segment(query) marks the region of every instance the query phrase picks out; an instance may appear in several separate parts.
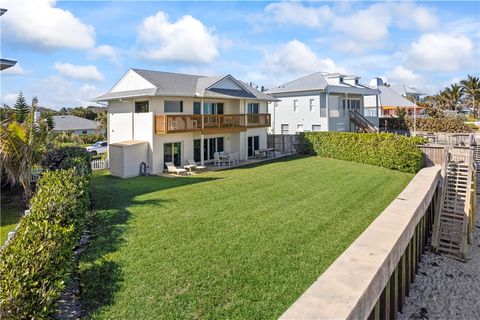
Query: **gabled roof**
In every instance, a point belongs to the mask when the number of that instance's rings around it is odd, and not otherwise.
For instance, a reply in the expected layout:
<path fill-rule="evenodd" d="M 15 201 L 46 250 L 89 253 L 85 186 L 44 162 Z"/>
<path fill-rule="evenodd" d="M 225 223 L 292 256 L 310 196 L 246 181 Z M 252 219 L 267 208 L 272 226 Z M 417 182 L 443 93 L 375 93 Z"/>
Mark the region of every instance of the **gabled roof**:
<path fill-rule="evenodd" d="M 150 89 L 132 90 L 128 90 L 117 92 L 112 92 L 112 90 L 105 94 L 96 98 L 95 101 L 106 101 L 121 98 L 141 96 L 167 96 L 190 97 L 224 98 L 229 99 L 253 99 L 269 101 L 275 100 L 274 98 L 236 79 L 232 75 L 212 76 L 204 76 L 185 74 L 166 72 L 137 69 L 130 69 L 134 72 L 153 85 L 156 88 Z M 214 85 L 227 78 L 237 85 L 238 89 L 228 88 L 218 88 Z"/>
<path fill-rule="evenodd" d="M 55 125 L 53 130 L 59 131 L 82 130 L 96 129 L 96 123 L 91 120 L 79 117 L 70 115 L 61 115 L 52 117 Z"/>
<path fill-rule="evenodd" d="M 333 81 L 334 78 L 355 79 L 355 80 L 360 79 L 360 77 L 352 75 L 345 75 L 338 73 L 316 72 L 289 82 L 274 88 L 269 89 L 265 92 L 272 95 L 286 93 L 309 91 L 319 91 L 340 92 L 342 93 L 347 92 L 372 95 L 379 94 L 377 90 L 361 84 L 356 83 L 354 84 L 343 82 L 342 83 Z"/>
<path fill-rule="evenodd" d="M 415 105 L 416 104 L 412 102 L 401 95 L 391 88 L 383 85 L 381 85 L 377 87 L 380 91 L 379 99 L 379 103 L 381 107 L 414 107 Z"/>
<path fill-rule="evenodd" d="M 420 95 L 426 95 L 426 93 L 415 87 L 413 87 L 405 85 L 393 85 L 389 87 L 401 95 L 405 96 L 413 94 Z"/>

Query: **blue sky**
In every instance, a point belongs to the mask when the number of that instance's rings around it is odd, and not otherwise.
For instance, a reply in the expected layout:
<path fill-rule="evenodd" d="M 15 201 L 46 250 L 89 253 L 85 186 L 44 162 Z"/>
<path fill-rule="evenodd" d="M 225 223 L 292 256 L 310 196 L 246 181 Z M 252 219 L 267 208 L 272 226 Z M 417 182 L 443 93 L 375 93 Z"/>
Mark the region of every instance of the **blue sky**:
<path fill-rule="evenodd" d="M 1 0 L 0 6 L 9 10 L 1 19 L 1 57 L 19 60 L 17 66 L 1 73 L 1 103 L 13 104 L 17 93 L 22 90 L 29 100 L 36 95 L 41 105 L 56 108 L 93 104 L 90 99 L 109 90 L 130 67 L 205 75 L 230 74 L 242 80 L 270 87 L 316 71 L 345 72 L 361 76 L 363 82 L 368 84 L 373 77 L 383 77 L 388 83 L 414 85 L 431 94 L 469 74 L 478 76 L 480 71 L 480 2 L 223 2 L 85 1 L 23 0 L 9 1 Z"/>

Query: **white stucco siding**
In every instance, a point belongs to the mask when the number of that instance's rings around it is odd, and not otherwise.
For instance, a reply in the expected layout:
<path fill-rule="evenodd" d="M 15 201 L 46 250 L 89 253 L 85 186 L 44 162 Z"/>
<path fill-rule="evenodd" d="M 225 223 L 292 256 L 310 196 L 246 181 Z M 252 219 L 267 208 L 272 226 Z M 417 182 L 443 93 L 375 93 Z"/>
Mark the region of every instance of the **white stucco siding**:
<path fill-rule="evenodd" d="M 289 97 L 281 97 L 279 102 L 270 103 L 271 124 L 271 131 L 277 134 L 282 134 L 282 124 L 288 124 L 289 134 L 293 134 L 297 132 L 298 125 L 303 126 L 303 131 L 312 131 L 315 125 L 316 130 L 320 125 L 321 131 L 327 131 L 327 117 L 320 117 L 320 110 L 321 102 L 324 107 L 325 105 L 325 101 L 324 94 L 316 94 L 300 95 Z M 294 112 L 294 101 L 297 100 L 297 110 Z M 310 109 L 311 100 L 313 103 L 313 109 Z"/>
<path fill-rule="evenodd" d="M 110 101 L 108 109 L 108 140 L 109 144 L 133 139 L 132 123 L 133 121 L 133 104 L 130 102 Z"/>
<path fill-rule="evenodd" d="M 135 90 L 146 89 L 152 89 L 156 87 L 132 70 L 129 70 L 124 76 L 109 92 L 118 92 Z"/>
<path fill-rule="evenodd" d="M 177 134 L 173 134 L 155 135 L 153 141 L 153 151 L 154 149 L 152 160 L 152 173 L 161 173 L 164 168 L 164 144 L 167 143 L 181 142 L 182 165 L 186 164 L 186 159 L 193 159 L 193 133 L 179 133 Z"/>

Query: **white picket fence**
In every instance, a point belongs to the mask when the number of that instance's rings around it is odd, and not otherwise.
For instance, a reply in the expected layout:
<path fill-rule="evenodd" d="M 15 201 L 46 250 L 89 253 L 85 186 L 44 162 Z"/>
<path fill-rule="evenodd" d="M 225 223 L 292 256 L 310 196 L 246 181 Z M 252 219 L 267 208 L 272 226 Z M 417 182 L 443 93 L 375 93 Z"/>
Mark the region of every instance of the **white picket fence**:
<path fill-rule="evenodd" d="M 97 160 L 92 160 L 91 165 L 92 170 L 99 170 L 108 169 L 109 167 L 109 163 L 108 159 L 99 159 Z"/>

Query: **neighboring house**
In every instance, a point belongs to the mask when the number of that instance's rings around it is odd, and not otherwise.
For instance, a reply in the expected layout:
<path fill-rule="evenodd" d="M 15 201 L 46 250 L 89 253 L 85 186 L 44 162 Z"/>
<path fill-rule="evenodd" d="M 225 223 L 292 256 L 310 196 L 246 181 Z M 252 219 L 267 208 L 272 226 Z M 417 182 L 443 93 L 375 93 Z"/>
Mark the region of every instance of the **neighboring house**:
<path fill-rule="evenodd" d="M 267 103 L 274 99 L 230 75 L 214 76 L 203 76 L 134 69 L 130 69 L 110 91 L 94 100 L 108 102 L 108 136 L 111 172 L 122 177 L 138 175 L 141 162 L 145 162 L 149 173 L 154 174 L 163 172 L 166 162 L 172 162 L 178 166 L 185 165 L 187 160 L 192 159 L 202 164 L 213 161 L 215 152 L 239 152 L 240 159 L 245 160 L 254 155 L 254 150 L 267 148 L 267 129 L 270 125 L 270 116 L 267 112 Z"/>
<path fill-rule="evenodd" d="M 379 91 L 358 83 L 361 77 L 336 73 L 316 72 L 274 88 L 265 91 L 281 101 L 270 103 L 269 108 L 272 115 L 272 124 L 270 131 L 275 134 L 292 134 L 307 131 L 357 131 L 361 129 L 365 131 L 375 131 L 378 126 L 378 113 L 369 114 L 368 117 L 364 117 L 364 96 L 370 96 L 376 99 Z"/>
<path fill-rule="evenodd" d="M 54 123 L 54 127 L 53 131 L 71 132 L 77 134 L 94 134 L 96 129 L 97 125 L 94 121 L 87 119 L 71 115 L 61 115 L 59 116 L 53 116 Z"/>
<path fill-rule="evenodd" d="M 414 88 L 401 85 L 399 86 L 386 86 L 380 78 L 376 78 L 377 88 L 380 92 L 379 99 L 379 103 L 381 111 L 381 116 L 395 116 L 398 108 L 404 108 L 409 115 L 413 115 L 414 110 L 418 116 L 423 109 L 407 98 L 408 96 L 411 99 L 420 100 L 421 96 L 425 94 L 419 90 Z M 366 97 L 365 102 L 365 106 L 367 110 L 371 110 L 375 109 L 375 100 L 370 97 Z"/>
<path fill-rule="evenodd" d="M 18 61 L 13 60 L 0 58 L 0 70 L 3 70 L 14 66 L 17 62 Z M 6 11 L 7 13 L 7 9 L 0 8 L 0 16 L 2 16 Z"/>

